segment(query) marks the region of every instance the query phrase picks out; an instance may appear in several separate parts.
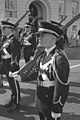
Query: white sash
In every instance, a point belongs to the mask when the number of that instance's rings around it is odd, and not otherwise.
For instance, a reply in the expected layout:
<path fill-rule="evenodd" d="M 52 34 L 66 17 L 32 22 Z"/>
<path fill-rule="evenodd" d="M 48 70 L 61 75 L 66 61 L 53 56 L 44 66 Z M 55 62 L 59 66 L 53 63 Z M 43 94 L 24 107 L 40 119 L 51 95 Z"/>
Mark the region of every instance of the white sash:
<path fill-rule="evenodd" d="M 3 50 L 3 51 L 5 55 L 0 56 L 3 58 L 1 59 L 6 59 L 11 58 L 11 56 L 6 49 L 5 47 Z"/>

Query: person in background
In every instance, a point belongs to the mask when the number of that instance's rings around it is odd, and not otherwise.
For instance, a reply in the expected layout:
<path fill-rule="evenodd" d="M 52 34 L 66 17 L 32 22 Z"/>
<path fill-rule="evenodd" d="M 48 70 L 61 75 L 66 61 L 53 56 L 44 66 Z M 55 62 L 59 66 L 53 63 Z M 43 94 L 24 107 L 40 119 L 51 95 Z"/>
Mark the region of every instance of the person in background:
<path fill-rule="evenodd" d="M 67 28 L 66 31 L 64 33 L 64 43 L 67 47 L 69 45 L 67 33 Z"/>
<path fill-rule="evenodd" d="M 23 41 L 23 54 L 26 64 L 30 59 L 30 57 L 34 55 L 34 51 L 36 50 L 36 38 L 34 32 L 35 32 L 33 28 L 32 24 L 28 23 L 25 24 L 25 29 Z"/>
<path fill-rule="evenodd" d="M 9 84 L 11 91 L 11 101 L 10 99 L 9 103 L 5 104 L 4 107 L 7 108 L 8 108 L 8 112 L 12 112 L 16 110 L 19 106 L 20 100 L 21 100 L 20 95 L 20 89 L 19 82 L 17 81 L 15 82 L 13 77 L 9 76 L 10 71 L 11 72 L 14 72 L 18 70 L 19 70 L 20 66 L 19 68 L 20 53 L 20 48 L 19 41 L 18 41 L 16 36 L 18 35 L 14 33 L 16 33 L 17 32 L 15 28 L 15 25 L 9 22 L 5 21 L 1 21 L 2 23 L 2 30 L 3 36 L 6 36 L 4 42 L 3 40 L 3 44 L 1 48 L 1 57 L 2 65 L 0 71 L 0 73 L 5 74 L 9 83 Z"/>

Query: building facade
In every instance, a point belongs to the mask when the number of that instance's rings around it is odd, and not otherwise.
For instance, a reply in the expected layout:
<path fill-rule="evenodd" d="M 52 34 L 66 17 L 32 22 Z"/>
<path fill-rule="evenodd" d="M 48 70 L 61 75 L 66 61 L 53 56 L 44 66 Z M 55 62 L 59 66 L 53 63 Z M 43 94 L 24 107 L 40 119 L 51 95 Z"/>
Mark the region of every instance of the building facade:
<path fill-rule="evenodd" d="M 24 27 L 25 22 L 30 22 L 37 16 L 38 16 L 38 20 L 54 21 L 61 22 L 61 21 L 66 15 L 67 17 L 62 23 L 62 25 L 64 25 L 71 19 L 80 12 L 80 0 L 0 0 L 0 21 L 4 20 L 8 20 L 13 23 L 16 23 L 27 10 L 30 10 L 31 14 L 28 13 L 21 21 L 19 24 L 19 27 Z M 71 37 L 72 32 L 77 32 L 80 28 L 80 19 L 76 20 L 68 29 L 68 37 Z"/>

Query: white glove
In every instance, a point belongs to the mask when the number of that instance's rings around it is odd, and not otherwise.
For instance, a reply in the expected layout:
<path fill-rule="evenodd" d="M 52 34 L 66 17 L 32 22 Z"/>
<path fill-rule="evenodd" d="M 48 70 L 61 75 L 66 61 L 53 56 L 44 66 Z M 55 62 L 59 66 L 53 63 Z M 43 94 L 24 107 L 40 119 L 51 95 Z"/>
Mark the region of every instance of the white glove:
<path fill-rule="evenodd" d="M 9 72 L 9 77 L 13 77 L 15 81 L 16 80 L 18 81 L 21 82 L 21 78 L 20 75 L 17 74 L 17 71 L 13 73 L 11 72 Z"/>
<path fill-rule="evenodd" d="M 61 113 L 57 113 L 51 112 L 51 114 L 52 118 L 58 119 L 57 118 L 61 117 Z"/>
<path fill-rule="evenodd" d="M 33 60 L 34 58 L 34 56 L 32 56 L 31 55 L 30 60 Z"/>
<path fill-rule="evenodd" d="M 9 77 L 13 77 L 13 73 L 10 71 L 9 73 Z"/>

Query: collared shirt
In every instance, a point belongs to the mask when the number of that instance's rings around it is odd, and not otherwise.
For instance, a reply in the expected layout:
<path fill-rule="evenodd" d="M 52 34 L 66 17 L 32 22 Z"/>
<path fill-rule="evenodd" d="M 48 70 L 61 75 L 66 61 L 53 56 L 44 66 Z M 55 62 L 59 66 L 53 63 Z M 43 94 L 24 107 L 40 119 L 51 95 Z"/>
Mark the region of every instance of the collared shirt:
<path fill-rule="evenodd" d="M 47 52 L 47 57 L 51 51 L 55 48 L 55 45 L 53 46 L 52 47 L 48 49 L 46 47 L 45 51 Z"/>

